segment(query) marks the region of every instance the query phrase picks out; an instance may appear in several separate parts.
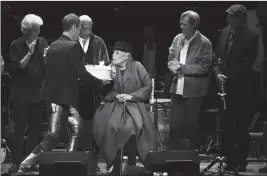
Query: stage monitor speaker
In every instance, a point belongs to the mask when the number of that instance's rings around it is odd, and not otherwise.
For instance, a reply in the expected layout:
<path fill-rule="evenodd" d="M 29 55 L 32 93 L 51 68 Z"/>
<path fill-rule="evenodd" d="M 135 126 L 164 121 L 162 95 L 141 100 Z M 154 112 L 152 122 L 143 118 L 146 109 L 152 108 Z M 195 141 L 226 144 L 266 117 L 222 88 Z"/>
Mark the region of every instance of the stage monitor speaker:
<path fill-rule="evenodd" d="M 170 174 L 174 173 L 177 174 L 179 173 L 192 176 L 199 176 L 200 174 L 200 162 L 199 151 L 197 150 L 171 150 L 167 151 L 153 151 L 149 152 L 145 161 L 146 166 L 149 171 L 154 172 L 167 172 Z"/>
<path fill-rule="evenodd" d="M 75 152 L 47 152 L 41 153 L 39 163 L 40 167 L 39 168 L 39 175 L 42 176 L 81 176 L 96 175 L 96 171 L 97 163 L 94 155 L 95 154 L 88 151 L 79 151 Z"/>

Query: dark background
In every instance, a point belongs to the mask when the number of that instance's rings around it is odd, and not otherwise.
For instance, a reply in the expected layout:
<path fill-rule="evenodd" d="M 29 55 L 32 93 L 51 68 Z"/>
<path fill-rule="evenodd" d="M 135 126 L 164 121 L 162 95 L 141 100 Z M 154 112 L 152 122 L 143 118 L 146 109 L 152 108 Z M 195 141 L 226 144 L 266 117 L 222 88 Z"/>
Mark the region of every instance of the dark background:
<path fill-rule="evenodd" d="M 175 35 L 181 32 L 179 25 L 179 18 L 181 13 L 187 10 L 194 10 L 199 13 L 201 20 L 200 31 L 212 41 L 213 45 L 215 45 L 217 35 L 219 30 L 227 25 L 225 10 L 230 6 L 239 2 L 172 2 L 174 1 L 164 2 L 157 1 L 129 2 L 112 2 L 108 1 L 92 2 L 84 2 L 80 1 L 74 2 L 51 2 L 47 1 L 31 2 L 1 2 L 1 52 L 5 61 L 9 61 L 9 48 L 11 41 L 21 36 L 20 27 L 20 23 L 22 19 L 26 14 L 33 13 L 38 15 L 44 20 L 44 25 L 42 26 L 40 36 L 45 37 L 50 43 L 58 38 L 62 34 L 61 22 L 64 16 L 69 13 L 74 13 L 78 15 L 88 14 L 94 22 L 93 31 L 95 34 L 103 38 L 107 46 L 112 46 L 116 40 L 125 40 L 133 43 L 137 40 L 142 40 L 144 25 L 151 25 L 155 28 L 157 41 L 159 41 L 165 57 L 163 59 L 167 61 L 168 49 Z M 246 6 L 248 10 L 256 8 L 257 2 L 241 2 Z"/>
<path fill-rule="evenodd" d="M 168 51 L 174 37 L 181 32 L 179 22 L 181 13 L 187 10 L 193 10 L 199 13 L 201 19 L 200 26 L 200 32 L 210 39 L 214 48 L 218 35 L 218 31 L 227 25 L 227 15 L 224 11 L 232 5 L 241 3 L 249 10 L 255 9 L 259 2 L 191 2 L 174 1 L 156 2 L 149 1 L 137 2 L 112 2 L 108 1 L 92 2 L 47 2 L 5 2 L 1 1 L 1 54 L 7 63 L 9 59 L 9 48 L 12 41 L 21 36 L 20 25 L 21 21 L 26 14 L 33 13 L 38 15 L 44 20 L 44 25 L 42 26 L 40 36 L 46 38 L 49 44 L 58 38 L 62 33 L 61 23 L 64 16 L 70 13 L 74 13 L 80 16 L 85 14 L 90 16 L 94 23 L 93 32 L 104 40 L 107 46 L 113 46 L 116 40 L 124 40 L 134 44 L 143 40 L 143 30 L 146 25 L 152 25 L 156 32 L 156 45 L 161 47 L 162 58 L 157 58 L 162 60 L 163 63 L 167 63 Z M 216 89 L 217 85 L 211 84 L 210 94 L 215 95 L 217 102 L 213 99 L 207 99 L 205 104 L 212 104 L 214 108 L 218 102 L 218 98 Z M 210 124 L 215 128 L 216 120 L 213 116 L 202 122 L 202 127 L 209 128 Z M 166 64 L 162 66 L 161 76 L 165 74 Z"/>

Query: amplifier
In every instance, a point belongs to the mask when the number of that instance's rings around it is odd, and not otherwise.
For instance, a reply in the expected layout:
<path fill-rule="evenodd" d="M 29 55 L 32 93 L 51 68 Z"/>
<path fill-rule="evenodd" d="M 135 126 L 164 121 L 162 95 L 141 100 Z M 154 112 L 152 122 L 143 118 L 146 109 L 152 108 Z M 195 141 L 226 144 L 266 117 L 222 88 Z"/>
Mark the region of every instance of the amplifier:
<path fill-rule="evenodd" d="M 164 150 L 166 151 L 153 151 L 149 152 L 145 161 L 145 164 L 148 170 L 152 172 L 161 172 L 176 173 L 180 173 L 192 176 L 198 175 L 197 176 L 201 175 L 200 174 L 200 162 L 199 151 L 197 150 L 168 150 L 170 151 Z"/>
<path fill-rule="evenodd" d="M 39 161 L 39 175 L 42 176 L 81 176 L 96 175 L 97 162 L 95 156 L 95 154 L 88 151 L 81 151 L 77 152 L 47 152 L 41 153 Z"/>

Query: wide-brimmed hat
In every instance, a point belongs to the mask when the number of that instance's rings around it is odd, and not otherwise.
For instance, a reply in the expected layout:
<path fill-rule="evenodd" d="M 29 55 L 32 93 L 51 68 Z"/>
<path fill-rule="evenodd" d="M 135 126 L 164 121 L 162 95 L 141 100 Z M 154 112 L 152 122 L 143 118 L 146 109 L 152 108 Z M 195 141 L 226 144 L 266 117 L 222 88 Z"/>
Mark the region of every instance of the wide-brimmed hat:
<path fill-rule="evenodd" d="M 132 55 L 132 45 L 126 42 L 122 41 L 116 41 L 114 47 L 109 47 L 109 50 L 113 49 L 111 50 L 117 50 L 131 53 Z"/>

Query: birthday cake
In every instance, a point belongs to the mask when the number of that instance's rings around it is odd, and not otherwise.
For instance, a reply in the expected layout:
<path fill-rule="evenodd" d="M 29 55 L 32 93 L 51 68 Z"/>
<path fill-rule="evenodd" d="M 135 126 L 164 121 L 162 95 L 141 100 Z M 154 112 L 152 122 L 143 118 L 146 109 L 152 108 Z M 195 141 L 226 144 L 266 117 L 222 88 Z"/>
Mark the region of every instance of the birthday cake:
<path fill-rule="evenodd" d="M 95 77 L 102 80 L 112 80 L 111 73 L 111 66 L 99 65 L 87 65 L 85 66 L 87 71 Z"/>

